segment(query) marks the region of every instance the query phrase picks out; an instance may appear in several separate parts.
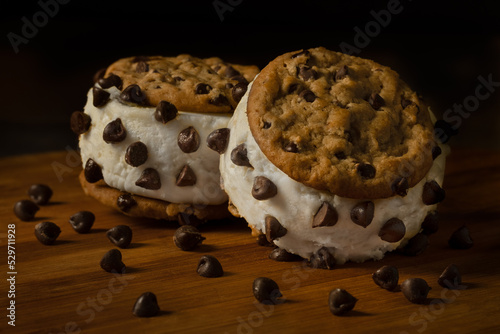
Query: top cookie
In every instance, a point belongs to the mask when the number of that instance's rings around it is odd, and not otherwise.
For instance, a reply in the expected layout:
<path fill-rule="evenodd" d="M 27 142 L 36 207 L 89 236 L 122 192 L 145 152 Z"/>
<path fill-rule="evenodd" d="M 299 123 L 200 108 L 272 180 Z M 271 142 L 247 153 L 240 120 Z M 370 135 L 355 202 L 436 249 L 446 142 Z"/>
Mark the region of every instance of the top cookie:
<path fill-rule="evenodd" d="M 427 107 L 393 70 L 372 61 L 319 48 L 286 53 L 278 57 L 266 66 L 255 80 L 249 93 L 247 112 L 251 131 L 260 148 L 267 158 L 291 178 L 315 189 L 328 191 L 339 196 L 360 199 L 373 199 L 390 197 L 396 195 L 405 196 L 408 188 L 414 186 L 426 175 L 432 164 L 432 150 L 436 145 L 433 134 L 433 127 Z"/>
<path fill-rule="evenodd" d="M 125 89 L 131 85 L 135 84 L 139 86 L 146 97 L 145 105 L 156 106 L 163 100 L 173 104 L 178 110 L 194 112 L 232 112 L 240 98 L 245 93 L 248 82 L 252 81 L 259 70 L 256 66 L 248 66 L 225 63 L 219 58 L 214 57 L 205 59 L 201 59 L 186 55 L 180 55 L 176 57 L 153 56 L 149 57 L 131 57 L 118 60 L 108 67 L 104 76 L 106 78 L 113 74 L 119 76 L 122 81 L 122 89 Z"/>

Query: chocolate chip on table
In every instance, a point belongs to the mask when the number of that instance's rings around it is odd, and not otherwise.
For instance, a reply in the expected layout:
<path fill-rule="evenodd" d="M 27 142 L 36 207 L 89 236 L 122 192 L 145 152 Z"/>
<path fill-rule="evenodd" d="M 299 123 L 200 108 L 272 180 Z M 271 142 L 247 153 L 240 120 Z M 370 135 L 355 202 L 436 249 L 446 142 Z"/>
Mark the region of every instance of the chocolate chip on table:
<path fill-rule="evenodd" d="M 134 167 L 140 166 L 146 162 L 148 158 L 148 151 L 147 146 L 143 143 L 139 141 L 138 141 L 129 145 L 126 151 L 125 157 L 125 161 L 130 165 Z"/>
<path fill-rule="evenodd" d="M 400 241 L 404 236 L 406 232 L 406 228 L 404 224 L 400 219 L 396 218 L 391 218 L 383 225 L 378 234 L 379 237 L 383 240 L 391 243 Z"/>
<path fill-rule="evenodd" d="M 351 209 L 350 216 L 352 221 L 356 224 L 366 228 L 372 221 L 374 216 L 374 211 L 375 207 L 373 201 L 365 201 L 357 204 Z"/>
<path fill-rule="evenodd" d="M 159 314 L 160 310 L 157 300 L 157 298 L 155 294 L 151 292 L 146 292 L 140 295 L 136 301 L 133 306 L 132 312 L 134 316 L 141 317 L 151 317 L 155 316 Z"/>
<path fill-rule="evenodd" d="M 338 219 L 338 214 L 335 208 L 331 204 L 327 202 L 323 202 L 319 209 L 314 216 L 312 226 L 314 228 L 318 227 L 333 226 L 337 223 Z"/>
<path fill-rule="evenodd" d="M 33 201 L 29 200 L 21 200 L 17 202 L 16 202 L 14 206 L 14 213 L 20 220 L 25 221 L 30 221 L 34 219 L 36 213 L 39 209 L 39 208 Z"/>
<path fill-rule="evenodd" d="M 255 297 L 260 303 L 269 305 L 272 304 L 278 304 L 279 302 L 278 298 L 282 297 L 282 293 L 280 292 L 278 284 L 273 280 L 269 278 L 265 277 L 257 277 L 253 282 L 253 293 Z"/>
<path fill-rule="evenodd" d="M 409 184 L 407 178 L 403 177 L 401 177 L 394 180 L 394 181 L 391 185 L 391 189 L 393 193 L 398 195 L 402 197 L 406 197 L 409 188 Z"/>
<path fill-rule="evenodd" d="M 252 191 L 252 195 L 255 199 L 260 200 L 265 200 L 274 197 L 278 191 L 276 185 L 272 181 L 267 178 L 263 176 L 257 176 L 254 180 Z"/>
<path fill-rule="evenodd" d="M 329 250 L 328 248 L 324 247 L 322 247 L 310 256 L 308 265 L 313 268 L 320 269 L 326 269 L 331 270 L 335 267 L 336 263 L 335 257 L 333 255 Z"/>
<path fill-rule="evenodd" d="M 462 279 L 461 274 L 457 266 L 453 264 L 449 264 L 451 265 L 447 266 L 438 279 L 438 284 L 443 287 L 445 288 L 452 289 L 462 289 L 465 287 L 460 284 L 462 283 Z"/>
<path fill-rule="evenodd" d="M 84 113 L 79 111 L 76 111 L 72 113 L 70 120 L 70 127 L 73 132 L 74 133 L 78 135 L 85 133 L 89 130 L 91 123 L 91 117 L 88 115 Z"/>
<path fill-rule="evenodd" d="M 202 83 L 198 83 L 195 88 L 195 93 L 199 95 L 202 95 L 207 94 L 211 91 L 212 87 L 208 84 Z"/>
<path fill-rule="evenodd" d="M 95 72 L 95 73 L 93 77 L 93 81 L 94 83 L 98 83 L 99 79 L 103 78 L 105 74 L 107 69 L 106 68 L 102 68 Z"/>
<path fill-rule="evenodd" d="M 77 233 L 84 234 L 90 232 L 95 220 L 95 216 L 92 212 L 88 211 L 79 211 L 71 216 L 69 220 L 69 222 L 73 228 Z"/>
<path fill-rule="evenodd" d="M 380 268 L 372 274 L 372 278 L 375 283 L 382 288 L 391 291 L 395 290 L 398 285 L 399 277 L 399 272 L 397 268 L 393 266 L 385 265 Z"/>
<path fill-rule="evenodd" d="M 440 154 L 441 156 L 442 151 L 440 147 L 441 146 L 436 146 L 432 148 L 432 157 L 434 161 Z"/>
<path fill-rule="evenodd" d="M 246 92 L 248 87 L 249 86 L 245 83 L 238 83 L 232 87 L 231 92 L 233 99 L 237 102 L 239 102 Z"/>
<path fill-rule="evenodd" d="M 187 225 L 195 226 L 196 227 L 202 224 L 204 220 L 202 220 L 195 215 L 182 212 L 183 213 L 178 213 L 177 218 L 178 222 L 180 226 Z"/>
<path fill-rule="evenodd" d="M 121 92 L 120 96 L 119 96 L 121 101 L 131 103 L 137 104 L 143 106 L 147 105 L 148 104 L 147 97 L 145 94 L 137 84 L 132 84 L 127 87 Z"/>
<path fill-rule="evenodd" d="M 115 245 L 121 248 L 127 248 L 130 244 L 132 240 L 132 234 L 133 236 L 132 230 L 129 226 L 125 225 L 118 225 L 108 230 L 106 233 L 107 238 Z"/>
<path fill-rule="evenodd" d="M 159 102 L 157 106 L 154 114 L 155 120 L 164 124 L 165 124 L 174 119 L 177 117 L 178 111 L 174 104 L 171 103 L 163 100 Z"/>
<path fill-rule="evenodd" d="M 458 249 L 468 249 L 472 247 L 473 245 L 473 241 L 471 237 L 470 232 L 466 225 L 464 225 L 459 228 L 453 232 L 448 241 L 448 243 L 451 248 Z"/>
<path fill-rule="evenodd" d="M 432 211 L 427 214 L 424 220 L 421 225 L 422 231 L 423 234 L 430 235 L 436 233 L 438 230 L 438 212 L 436 211 Z"/>
<path fill-rule="evenodd" d="M 247 151 L 245 143 L 242 143 L 235 147 L 231 152 L 230 158 L 233 163 L 238 166 L 250 167 L 253 168 L 253 167 L 250 163 L 248 158 Z"/>
<path fill-rule="evenodd" d="M 138 204 L 130 193 L 123 193 L 118 196 L 116 204 L 121 211 L 126 212 L 130 211 L 130 209 L 136 205 Z"/>
<path fill-rule="evenodd" d="M 148 72 L 149 70 L 149 64 L 144 61 L 138 61 L 136 65 L 136 71 L 137 73 Z"/>
<path fill-rule="evenodd" d="M 32 185 L 31 185 L 28 191 L 28 195 L 29 195 L 32 201 L 39 205 L 44 205 L 48 203 L 53 194 L 52 189 L 48 186 L 44 184 L 34 184 Z"/>
<path fill-rule="evenodd" d="M 87 182 L 91 183 L 95 183 L 104 178 L 103 177 L 101 166 L 98 165 L 93 159 L 89 158 L 86 163 L 84 169 L 84 175 Z"/>
<path fill-rule="evenodd" d="M 339 81 L 345 78 L 349 73 L 349 68 L 345 65 L 338 70 L 337 71 L 335 75 L 335 81 Z"/>
<path fill-rule="evenodd" d="M 205 239 L 197 228 L 191 225 L 183 225 L 178 228 L 175 232 L 173 237 L 174 243 L 177 247 L 184 251 L 188 251 L 192 250 L 202 243 Z"/>
<path fill-rule="evenodd" d="M 425 280 L 420 278 L 411 278 L 406 280 L 401 283 L 401 290 L 404 296 L 411 302 L 417 304 L 422 304 L 426 302 L 428 293 L 431 289 Z"/>
<path fill-rule="evenodd" d="M 176 178 L 176 185 L 180 187 L 188 186 L 192 186 L 196 184 L 197 178 L 194 172 L 188 165 L 184 165 L 180 172 L 179 173 Z"/>
<path fill-rule="evenodd" d="M 427 205 L 431 205 L 436 204 L 444 200 L 445 196 L 445 190 L 441 188 L 439 184 L 435 181 L 433 180 L 425 183 L 423 188 L 422 197 L 423 202 Z"/>
<path fill-rule="evenodd" d="M 337 289 L 332 290 L 329 294 L 329 308 L 332 314 L 337 315 L 335 316 L 340 316 L 352 310 L 359 299 L 353 297 L 350 293 L 343 289 Z"/>
<path fill-rule="evenodd" d="M 104 107 L 110 99 L 110 93 L 98 87 L 93 87 L 93 105 L 97 108 Z"/>
<path fill-rule="evenodd" d="M 211 278 L 219 277 L 223 276 L 224 272 L 222 266 L 216 257 L 209 255 L 203 255 L 200 259 L 198 263 L 197 272 L 200 276 Z"/>
<path fill-rule="evenodd" d="M 305 89 L 307 90 L 304 90 L 299 93 L 299 97 L 303 98 L 306 101 L 310 103 L 314 102 L 316 98 L 316 96 L 311 90 Z"/>
<path fill-rule="evenodd" d="M 118 143 L 122 141 L 126 138 L 127 134 L 127 132 L 120 118 L 117 118 L 107 124 L 103 131 L 103 139 L 106 143 L 110 144 L 111 143 Z"/>
<path fill-rule="evenodd" d="M 230 105 L 230 103 L 226 96 L 220 94 L 215 97 L 212 98 L 208 101 L 210 105 L 211 104 L 218 106 L 221 106 Z"/>
<path fill-rule="evenodd" d="M 207 136 L 207 146 L 211 149 L 219 153 L 220 154 L 224 153 L 226 151 L 229 140 L 230 130 L 229 128 L 221 128 L 213 131 Z"/>
<path fill-rule="evenodd" d="M 161 188 L 161 181 L 159 173 L 154 169 L 152 168 L 148 168 L 144 169 L 139 178 L 135 183 L 135 185 L 136 185 L 143 188 L 151 190 L 157 190 Z"/>
<path fill-rule="evenodd" d="M 376 93 L 372 93 L 368 99 L 368 103 L 371 105 L 374 110 L 378 110 L 383 106 L 385 105 L 385 101 L 384 100 L 380 95 Z"/>
<path fill-rule="evenodd" d="M 318 75 L 318 73 L 313 69 L 308 66 L 303 66 L 299 68 L 299 76 L 305 81 L 307 81 L 311 79 L 313 80 L 317 79 Z"/>
<path fill-rule="evenodd" d="M 122 256 L 121 252 L 117 249 L 112 249 L 105 253 L 100 262 L 100 265 L 102 269 L 108 272 L 115 273 L 124 273 L 126 268 L 125 264 L 122 261 Z"/>
<path fill-rule="evenodd" d="M 290 141 L 284 146 L 284 150 L 287 152 L 293 153 L 297 153 L 299 151 L 298 147 L 296 143 L 292 141 Z"/>
<path fill-rule="evenodd" d="M 265 221 L 265 223 L 266 237 L 269 242 L 273 242 L 274 240 L 279 238 L 285 236 L 287 232 L 287 229 L 281 225 L 281 223 L 274 217 L 270 216 L 266 216 Z"/>
<path fill-rule="evenodd" d="M 60 228 L 55 223 L 51 222 L 40 222 L 42 223 L 38 223 L 35 227 L 35 231 L 34 232 L 36 237 L 42 244 L 46 245 L 50 245 L 54 244 L 54 243 L 60 234 L 61 232 Z"/>
<path fill-rule="evenodd" d="M 269 259 L 280 262 L 286 262 L 299 261 L 303 259 L 299 256 L 295 254 L 289 252 L 284 249 L 277 247 L 273 249 L 269 255 Z"/>
<path fill-rule="evenodd" d="M 370 179 L 374 178 L 376 173 L 376 169 L 371 164 L 363 163 L 358 163 L 356 167 L 358 174 L 364 179 Z"/>
<path fill-rule="evenodd" d="M 103 77 L 98 80 L 98 84 L 104 89 L 107 89 L 114 86 L 115 87 L 120 90 L 122 89 L 122 83 L 123 85 L 122 79 L 118 76 L 114 74 L 111 74 L 106 78 Z"/>
<path fill-rule="evenodd" d="M 402 254 L 408 256 L 416 256 L 420 254 L 428 247 L 429 243 L 429 239 L 427 235 L 423 233 L 417 233 L 415 236 L 408 240 L 408 243 L 402 248 L 397 251 Z"/>
<path fill-rule="evenodd" d="M 183 130 L 179 133 L 177 142 L 180 149 L 185 153 L 192 153 L 198 150 L 200 143 L 200 136 L 196 130 L 193 126 L 189 126 Z"/>

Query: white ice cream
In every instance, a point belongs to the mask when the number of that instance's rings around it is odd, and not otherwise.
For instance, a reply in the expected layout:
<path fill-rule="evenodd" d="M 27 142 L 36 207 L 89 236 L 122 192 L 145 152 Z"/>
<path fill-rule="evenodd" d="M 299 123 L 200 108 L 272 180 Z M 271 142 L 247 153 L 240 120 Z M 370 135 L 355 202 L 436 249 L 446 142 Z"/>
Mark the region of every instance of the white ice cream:
<path fill-rule="evenodd" d="M 349 261 L 360 262 L 370 259 L 381 259 L 385 253 L 395 249 L 419 232 L 423 221 L 428 212 L 436 209 L 436 205 L 427 206 L 422 201 L 421 197 L 423 186 L 426 181 L 434 180 L 442 186 L 445 163 L 445 157 L 448 151 L 447 146 L 441 146 L 443 153 L 435 159 L 431 169 L 421 182 L 409 190 L 407 196 L 373 200 L 375 207 L 374 217 L 370 225 L 365 228 L 352 222 L 350 215 L 351 209 L 362 200 L 345 198 L 311 188 L 293 180 L 269 161 L 262 152 L 251 134 L 246 113 L 249 88 L 240 102 L 228 126 L 231 130 L 227 151 L 221 156 L 220 167 L 224 187 L 231 201 L 248 223 L 265 234 L 265 216 L 274 216 L 287 230 L 286 235 L 273 241 L 277 246 L 308 259 L 314 252 L 323 247 L 335 248 L 333 254 L 339 264 Z M 384 241 L 378 236 L 379 231 L 386 221 L 395 217 L 401 219 L 406 227 L 405 237 L 399 242 L 392 243 Z M 254 178 L 261 175 L 267 177 L 277 186 L 278 192 L 276 196 L 266 200 L 257 200 L 251 195 Z M 312 220 L 324 200 L 333 205 L 338 214 L 338 221 L 334 226 L 312 228 Z M 254 168 L 238 166 L 232 163 L 230 155 L 232 150 L 241 143 L 245 143 L 250 163 Z"/>
<path fill-rule="evenodd" d="M 157 121 L 154 117 L 155 108 L 143 107 L 136 107 L 118 102 L 119 91 L 115 86 L 105 90 L 111 94 L 110 100 L 104 107 L 98 108 L 94 107 L 92 89 L 88 94 L 88 100 L 84 110 L 92 119 L 90 130 L 80 137 L 80 146 L 83 165 L 90 157 L 102 167 L 102 171 L 105 182 L 110 186 L 117 189 L 139 195 L 175 203 L 190 203 L 208 205 L 215 205 L 223 203 L 227 200 L 227 195 L 220 187 L 219 154 L 206 146 L 206 138 L 213 130 L 226 127 L 231 115 L 227 114 L 204 114 L 179 111 L 177 118 L 165 124 Z M 197 151 L 189 154 L 182 152 L 177 143 L 178 133 L 192 125 L 200 135 L 200 145 Z M 128 146 L 137 141 L 142 141 L 148 148 L 148 160 L 142 165 L 134 168 L 125 162 L 125 154 Z M 107 144 L 103 139 L 103 131 L 106 125 L 119 117 L 128 133 L 123 142 Z M 145 168 L 153 168 L 157 170 L 161 179 L 161 188 L 157 190 L 150 190 L 134 185 Z M 186 163 L 193 170 L 197 178 L 196 185 L 180 187 L 176 185 L 176 177 Z"/>

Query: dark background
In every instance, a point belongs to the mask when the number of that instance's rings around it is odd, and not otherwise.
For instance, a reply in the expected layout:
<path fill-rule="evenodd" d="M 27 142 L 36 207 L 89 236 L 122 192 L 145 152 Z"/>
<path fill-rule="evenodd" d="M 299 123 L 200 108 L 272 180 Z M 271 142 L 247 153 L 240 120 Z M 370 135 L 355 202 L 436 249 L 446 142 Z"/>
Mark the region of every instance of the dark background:
<path fill-rule="evenodd" d="M 42 9 L 38 1 L 5 0 L 0 6 L 2 41 L 0 48 L 1 71 L 0 108 L 0 156 L 78 147 L 76 137 L 69 129 L 69 116 L 73 111 L 82 109 L 95 72 L 120 58 L 135 55 L 158 55 L 174 56 L 180 53 L 188 53 L 200 57 L 218 56 L 228 61 L 265 66 L 268 61 L 285 52 L 317 46 L 339 51 L 342 42 L 354 45 L 355 27 L 364 30 L 367 23 L 374 20 L 371 12 L 386 9 L 389 1 L 338 1 L 334 0 L 286 1 L 217 0 L 221 3 L 232 4 L 232 11 L 224 11 L 222 22 L 214 7 L 214 1 L 117 1 L 73 0 L 59 5 L 55 15 L 25 44 L 19 45 L 19 53 L 15 52 L 7 37 L 9 33 L 22 34 L 23 16 L 30 21 Z M 500 1 L 493 0 L 473 1 L 441 1 L 401 0 L 402 12 L 392 16 L 390 24 L 381 30 L 358 55 L 392 67 L 414 89 L 424 96 L 438 116 L 473 93 L 479 84 L 478 77 L 492 75 L 493 81 L 500 81 Z M 449 143 L 455 147 L 480 147 L 500 149 L 500 114 L 496 111 L 500 101 L 500 93 L 495 91 L 490 98 L 480 103 L 479 108 L 463 121 L 458 134 Z M 57 0 L 41 0 L 48 4 Z"/>

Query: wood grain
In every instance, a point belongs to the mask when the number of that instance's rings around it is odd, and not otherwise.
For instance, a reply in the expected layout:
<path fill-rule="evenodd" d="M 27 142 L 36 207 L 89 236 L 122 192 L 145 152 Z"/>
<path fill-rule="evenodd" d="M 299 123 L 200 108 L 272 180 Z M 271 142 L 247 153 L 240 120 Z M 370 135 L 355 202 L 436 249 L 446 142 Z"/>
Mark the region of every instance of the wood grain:
<path fill-rule="evenodd" d="M 174 246 L 172 237 L 176 227 L 174 223 L 126 217 L 83 195 L 77 180 L 80 167 L 74 152 L 59 152 L 13 157 L 0 160 L 0 253 L 1 301 L 0 332 L 28 333 L 263 333 L 272 332 L 305 333 L 329 332 L 342 333 L 496 333 L 500 328 L 499 312 L 500 274 L 500 152 L 467 150 L 453 152 L 449 159 L 445 181 L 447 198 L 440 206 L 440 229 L 431 239 L 431 246 L 421 255 L 413 258 L 391 253 L 382 261 L 343 265 L 332 271 L 310 269 L 299 262 L 289 263 L 275 262 L 267 258 L 270 248 L 258 246 L 243 220 L 230 220 L 213 222 L 200 228 L 207 241 L 194 252 L 183 252 Z M 400 269 L 400 281 L 412 277 L 423 277 L 432 288 L 427 305 L 410 304 L 400 292 L 389 292 L 376 287 L 370 274 L 382 265 L 394 265 Z M 102 255 L 114 247 L 106 238 L 105 231 L 118 224 L 128 224 L 134 231 L 132 246 L 121 251 L 128 272 L 120 277 L 106 272 L 98 266 Z M 27 188 L 34 183 L 46 183 L 54 189 L 54 195 L 50 204 L 41 208 L 33 222 L 20 222 L 11 211 L 15 202 L 27 198 Z M 16 224 L 16 330 L 7 324 L 8 289 L 7 278 L 7 224 Z M 251 290 L 253 280 L 260 276 L 270 277 L 278 283 L 284 296 L 282 305 L 266 306 L 256 303 Z M 342 317 L 333 316 L 328 309 L 327 301 L 329 290 L 342 287 L 359 299 L 354 311 Z M 156 293 L 162 313 L 152 318 L 138 318 L 132 315 L 132 307 L 137 297 L 147 290 Z M 454 262 L 462 272 L 466 290 L 455 291 L 444 289 L 437 284 L 437 278 L 445 267 Z M 195 273 L 198 260 L 203 253 L 217 256 L 224 268 L 226 274 L 220 278 L 204 278 Z M 62 233 L 54 246 L 44 246 L 34 238 L 34 225 L 42 221 L 52 221 L 61 227 Z M 81 209 L 95 212 L 96 221 L 90 234 L 77 234 L 67 221 L 70 216 Z M 475 244 L 470 250 L 455 250 L 448 247 L 447 240 L 451 233 L 464 224 L 470 228 Z"/>

